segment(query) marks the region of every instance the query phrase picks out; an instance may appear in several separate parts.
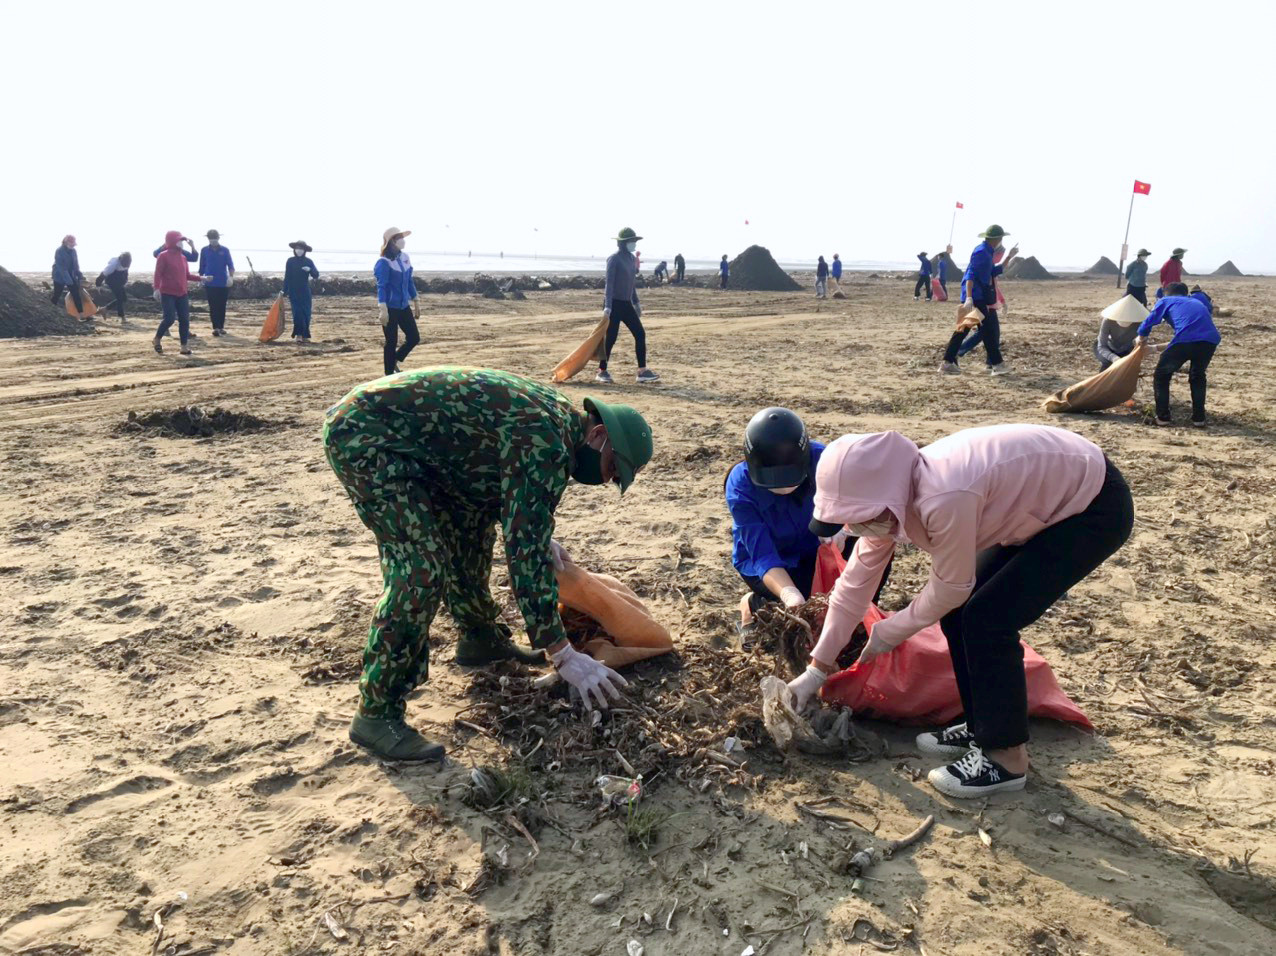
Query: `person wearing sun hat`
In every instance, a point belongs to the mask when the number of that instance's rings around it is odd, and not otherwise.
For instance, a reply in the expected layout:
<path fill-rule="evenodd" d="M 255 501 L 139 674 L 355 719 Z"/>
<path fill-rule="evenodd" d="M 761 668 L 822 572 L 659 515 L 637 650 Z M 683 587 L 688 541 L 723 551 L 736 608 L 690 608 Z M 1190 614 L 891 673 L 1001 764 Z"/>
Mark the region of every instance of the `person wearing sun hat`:
<path fill-rule="evenodd" d="M 389 226 L 383 233 L 380 257 L 374 267 L 377 289 L 378 312 L 384 335 L 383 368 L 385 375 L 393 375 L 420 340 L 417 322 L 419 315 L 418 293 L 413 280 L 413 268 L 409 255 L 404 251 L 406 238 L 412 231 Z M 400 329 L 405 334 L 402 346 L 397 343 Z"/>
<path fill-rule="evenodd" d="M 610 384 L 614 381 L 608 370 L 608 362 L 622 323 L 629 329 L 634 337 L 638 369 L 636 381 L 640 384 L 659 382 L 660 376 L 647 367 L 645 331 L 641 322 L 641 306 L 638 298 L 636 281 L 637 273 L 636 246 L 641 239 L 631 227 L 621 228 L 615 239 L 618 249 L 607 260 L 603 315 L 609 319 L 596 381 L 603 384 Z"/>
<path fill-rule="evenodd" d="M 198 272 L 205 277 L 204 287 L 208 303 L 212 332 L 215 337 L 225 336 L 225 317 L 230 288 L 233 284 L 235 267 L 230 251 L 220 243 L 219 230 L 211 229 L 205 234 L 209 244 L 200 250 Z"/>
<path fill-rule="evenodd" d="M 1012 248 L 1003 262 L 997 263 L 994 255 L 1008 233 L 999 225 L 993 224 L 980 234 L 981 241 L 972 252 L 962 281 L 960 302 L 970 305 L 980 313 L 979 327 L 986 352 L 989 370 L 992 375 L 1001 375 L 1010 371 L 1004 363 L 1000 347 L 1000 326 L 997 311 L 997 292 L 994 281 L 1018 254 L 1018 246 Z M 959 375 L 958 352 L 966 335 L 967 328 L 963 326 L 954 331 L 946 348 L 944 358 L 939 370 L 942 374 Z"/>
<path fill-rule="evenodd" d="M 296 343 L 307 344 L 311 341 L 310 328 L 312 305 L 311 282 L 321 276 L 308 254 L 314 249 L 301 239 L 289 244 L 293 254 L 286 263 L 284 282 L 282 292 L 288 296 L 293 318 L 292 338 Z"/>
<path fill-rule="evenodd" d="M 1182 258 L 1187 250 L 1181 247 L 1175 247 L 1172 251 L 1171 256 L 1162 266 L 1159 273 L 1160 286 L 1155 297 L 1159 300 L 1168 295 L 1167 288 L 1172 284 L 1182 282 L 1183 268 Z"/>
<path fill-rule="evenodd" d="M 428 676 L 429 626 L 442 601 L 462 634 L 456 645 L 456 664 L 469 667 L 507 660 L 543 665 L 548 651 L 559 674 L 591 708 L 591 695 L 603 708 L 625 682 L 620 675 L 571 647 L 559 615 L 556 571 L 570 558 L 553 536 L 556 509 L 571 479 L 586 485 L 617 484 L 622 495 L 654 454 L 650 426 L 635 409 L 586 397 L 583 408 L 552 387 L 503 371 L 454 367 L 422 368 L 375 380 L 353 390 L 328 411 L 322 433 L 327 459 L 378 543 L 384 588 L 374 613 L 364 657 L 359 707 L 350 730 L 351 740 L 388 760 L 432 760 L 442 756 L 442 746 L 428 742 L 404 722 L 406 696 Z M 498 525 L 502 533 L 511 589 L 523 616 L 532 652 L 517 648 L 488 584 Z"/>
<path fill-rule="evenodd" d="M 1145 248 L 1140 248 L 1136 255 L 1136 259 L 1127 266 L 1125 274 L 1127 281 L 1126 294 L 1131 296 L 1147 307 L 1146 280 L 1148 265 L 1147 258 L 1151 252 Z"/>

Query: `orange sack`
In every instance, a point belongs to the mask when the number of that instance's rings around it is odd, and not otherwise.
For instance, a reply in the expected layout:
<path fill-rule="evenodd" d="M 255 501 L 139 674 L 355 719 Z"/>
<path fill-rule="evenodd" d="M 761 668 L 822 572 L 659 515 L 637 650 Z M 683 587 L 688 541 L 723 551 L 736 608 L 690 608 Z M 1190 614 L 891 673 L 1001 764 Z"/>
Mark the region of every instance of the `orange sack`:
<path fill-rule="evenodd" d="M 581 371 L 591 361 L 601 361 L 604 355 L 605 336 L 610 319 L 603 316 L 589 337 L 568 356 L 559 363 L 552 374 L 552 382 L 557 383 L 565 382 Z"/>
<path fill-rule="evenodd" d="M 590 572 L 568 561 L 562 571 L 556 571 L 560 604 L 586 614 L 601 625 L 607 638 L 597 638 L 584 643 L 583 650 L 612 668 L 621 667 L 673 651 L 673 641 L 667 629 L 653 618 L 637 595 L 617 579 L 609 575 Z"/>
<path fill-rule="evenodd" d="M 1146 345 L 1139 345 L 1128 355 L 1121 358 L 1106 369 L 1082 381 L 1056 392 L 1041 404 L 1048 413 L 1100 411 L 1120 405 L 1132 398 L 1136 390 L 1142 362 L 1147 350 Z"/>
<path fill-rule="evenodd" d="M 81 297 L 84 308 L 83 313 L 77 312 L 72 295 L 68 290 L 64 298 L 66 310 L 71 317 L 84 318 L 88 318 L 96 315 L 99 311 L 94 302 L 87 288 L 81 288 Z"/>
<path fill-rule="evenodd" d="M 264 322 L 259 337 L 260 342 L 265 343 L 277 339 L 283 333 L 285 324 L 285 314 L 284 297 L 281 292 L 272 305 Z"/>

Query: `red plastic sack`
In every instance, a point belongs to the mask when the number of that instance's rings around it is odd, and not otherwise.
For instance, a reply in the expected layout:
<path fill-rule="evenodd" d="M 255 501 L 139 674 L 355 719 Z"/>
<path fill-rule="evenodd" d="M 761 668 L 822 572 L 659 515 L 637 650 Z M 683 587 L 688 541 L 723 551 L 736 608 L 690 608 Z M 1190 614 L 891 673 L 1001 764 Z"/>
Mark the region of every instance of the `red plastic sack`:
<path fill-rule="evenodd" d="M 933 296 L 936 301 L 947 301 L 948 295 L 946 291 L 937 278 L 932 278 L 931 283 Z"/>
<path fill-rule="evenodd" d="M 908 723 L 944 725 L 963 712 L 947 642 L 938 623 L 915 634 L 898 647 L 864 665 L 857 664 L 830 677 L 821 692 L 825 702 L 849 708 L 857 715 Z M 1051 718 L 1093 729 L 1087 717 L 1059 686 L 1048 663 L 1023 641 L 1029 716 Z M 823 593 L 821 586 L 829 591 L 846 562 L 830 545 L 820 547 L 812 593 Z M 863 620 L 870 632 L 873 625 L 888 616 L 871 604 Z"/>

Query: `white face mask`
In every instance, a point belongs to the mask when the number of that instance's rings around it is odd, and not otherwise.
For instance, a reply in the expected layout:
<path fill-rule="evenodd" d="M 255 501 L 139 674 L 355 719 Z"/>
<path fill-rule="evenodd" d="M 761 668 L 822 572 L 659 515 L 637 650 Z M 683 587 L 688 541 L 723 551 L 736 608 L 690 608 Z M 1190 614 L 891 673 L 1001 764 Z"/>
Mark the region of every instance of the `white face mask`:
<path fill-rule="evenodd" d="M 626 250 L 631 254 L 635 252 L 637 244 L 636 241 L 630 241 L 626 243 Z"/>
<path fill-rule="evenodd" d="M 301 257 L 305 255 L 305 253 L 303 249 L 298 248 L 294 250 L 294 256 Z"/>
<path fill-rule="evenodd" d="M 405 238 L 399 238 L 394 241 L 394 246 L 397 250 L 402 251 L 405 247 Z"/>
<path fill-rule="evenodd" d="M 894 522 L 889 520 L 850 524 L 846 526 L 853 536 L 870 538 L 891 536 Z"/>
<path fill-rule="evenodd" d="M 789 495 L 795 492 L 800 486 L 791 486 L 793 487 L 775 488 L 769 489 L 773 494 L 780 495 Z"/>

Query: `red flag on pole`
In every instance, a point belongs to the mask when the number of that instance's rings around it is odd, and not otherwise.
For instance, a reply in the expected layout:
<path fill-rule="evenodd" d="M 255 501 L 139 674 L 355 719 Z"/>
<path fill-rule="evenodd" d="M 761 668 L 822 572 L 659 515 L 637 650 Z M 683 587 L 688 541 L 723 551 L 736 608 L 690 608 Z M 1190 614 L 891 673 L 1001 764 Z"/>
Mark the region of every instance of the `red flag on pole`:
<path fill-rule="evenodd" d="M 1150 195 L 1150 184 L 1135 180 L 1133 190 L 1134 194 L 1139 194 Z"/>
<path fill-rule="evenodd" d="M 963 203 L 961 202 L 956 202 L 956 208 L 959 209 L 963 209 L 964 207 Z"/>

